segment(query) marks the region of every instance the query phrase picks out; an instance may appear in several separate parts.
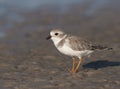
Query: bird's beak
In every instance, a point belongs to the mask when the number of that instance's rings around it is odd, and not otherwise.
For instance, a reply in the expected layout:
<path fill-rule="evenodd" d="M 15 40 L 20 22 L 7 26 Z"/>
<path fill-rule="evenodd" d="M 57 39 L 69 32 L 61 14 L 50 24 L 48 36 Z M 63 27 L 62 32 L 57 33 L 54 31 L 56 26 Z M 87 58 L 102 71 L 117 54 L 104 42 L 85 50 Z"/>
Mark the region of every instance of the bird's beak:
<path fill-rule="evenodd" d="M 52 37 L 49 35 L 49 36 L 45 38 L 48 40 Z"/>

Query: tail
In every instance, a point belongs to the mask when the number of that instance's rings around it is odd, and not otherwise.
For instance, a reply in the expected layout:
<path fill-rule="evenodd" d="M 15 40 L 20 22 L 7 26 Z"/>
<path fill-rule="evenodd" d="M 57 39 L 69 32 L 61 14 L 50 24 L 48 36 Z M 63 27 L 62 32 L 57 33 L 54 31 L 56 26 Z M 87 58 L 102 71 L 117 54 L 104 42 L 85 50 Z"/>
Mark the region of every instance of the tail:
<path fill-rule="evenodd" d="M 92 50 L 112 50 L 113 48 L 106 47 L 106 46 L 97 45 L 95 46 L 91 46 L 92 48 Z"/>

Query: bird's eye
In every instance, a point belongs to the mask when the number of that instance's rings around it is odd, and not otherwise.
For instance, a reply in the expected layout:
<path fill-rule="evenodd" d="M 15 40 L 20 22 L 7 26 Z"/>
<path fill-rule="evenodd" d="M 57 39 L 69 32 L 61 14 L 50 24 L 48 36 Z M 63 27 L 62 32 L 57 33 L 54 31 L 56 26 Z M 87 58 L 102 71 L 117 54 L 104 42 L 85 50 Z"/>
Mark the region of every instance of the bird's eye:
<path fill-rule="evenodd" d="M 58 35 L 58 33 L 55 33 L 55 35 Z"/>

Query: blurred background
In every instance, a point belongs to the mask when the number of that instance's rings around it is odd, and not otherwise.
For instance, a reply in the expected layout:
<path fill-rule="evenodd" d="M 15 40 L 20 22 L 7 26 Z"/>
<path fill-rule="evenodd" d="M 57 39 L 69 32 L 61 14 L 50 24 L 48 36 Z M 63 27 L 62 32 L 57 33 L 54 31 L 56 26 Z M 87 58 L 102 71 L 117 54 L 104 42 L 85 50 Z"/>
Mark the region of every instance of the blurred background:
<path fill-rule="evenodd" d="M 69 33 L 78 35 L 86 38 L 96 42 L 96 43 L 100 43 L 106 45 L 115 46 L 116 48 L 119 47 L 119 42 L 120 34 L 119 36 L 120 30 L 120 1 L 118 0 L 0 0 L 0 46 L 3 51 L 3 48 L 5 52 L 2 51 L 2 54 L 11 56 L 12 55 L 22 55 L 26 52 L 28 53 L 30 50 L 39 47 L 40 49 L 41 50 L 45 50 L 40 53 L 46 54 L 47 49 L 44 49 L 43 49 L 44 45 L 45 47 L 46 48 L 46 45 L 50 42 L 46 42 L 45 38 L 49 33 L 50 30 L 54 28 L 62 28 Z"/>
<path fill-rule="evenodd" d="M 43 31 L 45 33 L 46 30 L 50 30 L 54 28 L 62 28 L 65 30 L 69 31 L 70 33 L 74 33 L 91 39 L 92 40 L 103 39 L 104 43 L 112 42 L 111 40 L 112 38 L 113 42 L 117 42 L 119 41 L 115 39 L 119 37 L 120 27 L 120 17 L 119 19 L 120 13 L 120 1 L 118 0 L 0 0 L 0 34 L 1 42 L 5 41 L 5 37 L 7 40 L 9 44 L 14 43 L 21 39 L 23 39 L 24 36 L 29 37 L 35 33 L 36 36 L 38 34 L 43 35 L 39 32 Z M 108 39 L 105 42 L 104 40 Z M 11 39 L 9 38 L 12 37 Z"/>
<path fill-rule="evenodd" d="M 102 83 L 103 88 L 99 89 L 116 89 L 120 87 L 119 76 L 119 67 L 115 67 L 113 68 L 109 67 L 99 71 L 92 72 L 88 73 L 88 77 L 85 71 L 80 72 L 80 78 L 85 77 L 91 80 L 84 79 L 83 85 L 80 80 L 76 79 L 76 84 L 71 83 L 73 82 L 70 76 L 66 78 L 64 69 L 67 67 L 71 67 L 71 62 L 68 57 L 59 54 L 59 53 L 51 42 L 44 39 L 48 36 L 50 30 L 54 28 L 61 28 L 67 32 L 76 35 L 89 39 L 94 42 L 111 47 L 113 47 L 115 51 L 103 52 L 99 53 L 95 55 L 91 58 L 98 60 L 98 59 L 103 60 L 115 61 L 119 61 L 120 55 L 120 0 L 0 0 L 0 83 L 0 88 L 3 89 L 50 89 L 48 88 L 42 88 L 47 86 L 45 84 L 52 85 L 52 89 L 59 89 L 55 87 L 61 83 L 65 84 L 59 86 L 68 87 L 64 89 L 73 89 L 72 86 L 76 85 L 79 87 L 75 88 L 82 87 L 81 89 L 84 89 L 84 86 L 89 87 L 85 89 L 98 89 Z M 108 85 L 104 87 L 104 81 L 99 81 L 99 84 L 94 84 L 96 83 L 101 79 L 105 79 L 108 78 L 107 83 Z M 90 83 L 92 79 L 97 82 Z M 86 62 L 90 62 L 92 60 L 86 60 Z M 59 80 L 57 85 L 56 79 Z M 66 84 L 66 81 L 68 82 L 71 84 Z M 59 58 L 61 60 L 55 60 Z M 108 64 L 110 62 L 104 62 Z M 117 75 L 113 75 L 114 72 Z M 99 74 L 103 76 L 101 78 Z M 65 64 L 67 62 L 68 66 Z M 79 81 L 81 84 L 80 86 Z M 117 63 L 119 62 L 114 62 Z M 91 76 L 94 75 L 96 76 Z"/>
<path fill-rule="evenodd" d="M 114 30 L 119 29 L 120 19 L 119 20 L 120 10 L 120 1 L 118 0 L 0 0 L 0 30 L 1 32 L 6 30 L 15 29 L 17 26 L 19 30 L 19 31 L 24 29 L 25 30 L 29 29 L 30 30 L 42 29 L 46 29 L 54 27 L 63 27 L 79 29 L 88 29 L 86 30 L 93 29 L 100 30 L 113 29 L 114 27 Z"/>

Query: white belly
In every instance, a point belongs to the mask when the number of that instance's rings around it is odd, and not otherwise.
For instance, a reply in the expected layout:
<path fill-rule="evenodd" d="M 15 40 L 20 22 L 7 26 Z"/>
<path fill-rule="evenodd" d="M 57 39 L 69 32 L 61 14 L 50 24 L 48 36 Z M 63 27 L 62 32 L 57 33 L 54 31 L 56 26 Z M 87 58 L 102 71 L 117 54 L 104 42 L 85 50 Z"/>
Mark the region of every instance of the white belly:
<path fill-rule="evenodd" d="M 69 46 L 64 45 L 63 47 L 58 47 L 57 49 L 62 53 L 69 56 L 74 56 L 81 57 L 86 56 L 93 52 L 94 51 L 89 50 L 79 51 L 72 50 Z"/>

